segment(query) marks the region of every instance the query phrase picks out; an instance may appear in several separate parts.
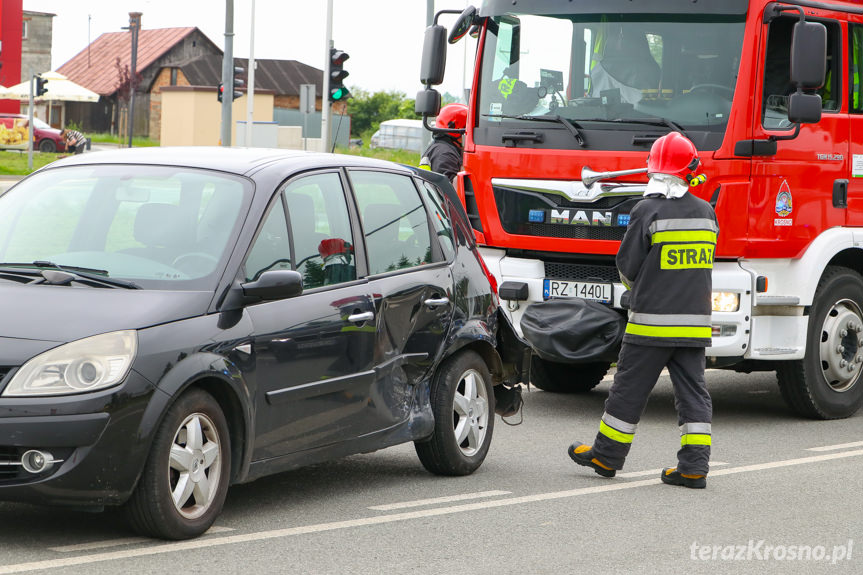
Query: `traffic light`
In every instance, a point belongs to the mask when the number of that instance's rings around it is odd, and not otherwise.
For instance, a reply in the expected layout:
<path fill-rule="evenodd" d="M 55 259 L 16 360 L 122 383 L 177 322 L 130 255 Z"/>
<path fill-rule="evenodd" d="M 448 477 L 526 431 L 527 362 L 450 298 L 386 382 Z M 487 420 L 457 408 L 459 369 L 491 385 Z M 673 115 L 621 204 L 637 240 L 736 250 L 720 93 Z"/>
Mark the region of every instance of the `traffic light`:
<path fill-rule="evenodd" d="M 217 92 L 217 97 L 219 102 L 223 102 L 224 89 L 224 85 L 220 82 L 218 85 Z"/>
<path fill-rule="evenodd" d="M 245 69 L 239 66 L 235 66 L 233 76 L 233 99 L 235 100 L 243 94 L 239 91 L 245 87 L 245 82 L 242 77 L 245 73 Z"/>
<path fill-rule="evenodd" d="M 332 48 L 330 50 L 330 78 L 329 93 L 328 97 L 330 102 L 339 102 L 348 99 L 351 95 L 348 89 L 344 86 L 343 81 L 349 74 L 343 67 L 344 63 L 349 57 L 348 53 Z"/>
<path fill-rule="evenodd" d="M 47 86 L 48 80 L 43 78 L 40 76 L 35 76 L 36 83 L 35 90 L 35 96 L 41 96 L 45 94 L 47 90 Z"/>

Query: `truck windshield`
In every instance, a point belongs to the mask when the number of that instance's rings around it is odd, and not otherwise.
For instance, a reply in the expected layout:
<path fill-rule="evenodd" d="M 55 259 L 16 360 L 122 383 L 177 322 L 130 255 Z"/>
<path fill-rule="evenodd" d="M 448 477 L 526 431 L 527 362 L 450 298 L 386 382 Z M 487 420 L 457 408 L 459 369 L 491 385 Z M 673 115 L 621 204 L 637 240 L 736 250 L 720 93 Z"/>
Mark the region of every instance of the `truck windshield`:
<path fill-rule="evenodd" d="M 512 129 L 513 125 L 539 130 L 564 130 L 560 125 L 536 122 L 535 116 L 549 115 L 576 122 L 584 129 L 587 147 L 625 149 L 633 147 L 633 131 L 666 131 L 680 127 L 702 149 L 715 149 L 720 145 L 732 104 L 740 60 L 744 28 L 744 15 L 664 14 L 616 14 L 574 14 L 551 16 L 511 13 L 489 19 L 482 59 L 477 142 L 500 146 L 501 140 L 495 129 Z M 575 139 L 548 138 L 536 147 L 577 147 Z M 609 131 L 627 133 L 617 143 Z M 606 132 L 592 141 L 591 132 Z"/>

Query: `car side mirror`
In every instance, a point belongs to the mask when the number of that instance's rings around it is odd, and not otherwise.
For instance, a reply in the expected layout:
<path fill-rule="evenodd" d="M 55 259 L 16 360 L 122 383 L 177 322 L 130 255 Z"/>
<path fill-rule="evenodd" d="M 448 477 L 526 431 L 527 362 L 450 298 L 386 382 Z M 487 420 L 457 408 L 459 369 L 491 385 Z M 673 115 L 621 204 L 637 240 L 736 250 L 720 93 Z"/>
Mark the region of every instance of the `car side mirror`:
<path fill-rule="evenodd" d="M 292 270 L 271 270 L 263 273 L 254 281 L 240 284 L 245 298 L 256 298 L 261 301 L 270 301 L 290 298 L 300 295 L 303 290 L 303 278 L 300 273 Z"/>

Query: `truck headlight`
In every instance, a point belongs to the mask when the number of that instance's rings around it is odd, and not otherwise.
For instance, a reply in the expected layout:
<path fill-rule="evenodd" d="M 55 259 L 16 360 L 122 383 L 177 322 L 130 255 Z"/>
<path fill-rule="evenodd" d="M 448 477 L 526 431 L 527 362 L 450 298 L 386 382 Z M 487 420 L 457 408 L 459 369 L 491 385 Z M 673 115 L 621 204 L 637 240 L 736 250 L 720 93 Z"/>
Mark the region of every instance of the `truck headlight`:
<path fill-rule="evenodd" d="M 98 390 L 115 385 L 122 381 L 128 373 L 137 349 L 137 332 L 132 330 L 107 333 L 70 342 L 36 356 L 24 364 L 14 376 L 1 395 L 8 397 L 19 397 L 65 395 Z"/>
<path fill-rule="evenodd" d="M 739 310 L 739 294 L 735 292 L 712 292 L 712 311 L 717 312 L 734 312 Z"/>

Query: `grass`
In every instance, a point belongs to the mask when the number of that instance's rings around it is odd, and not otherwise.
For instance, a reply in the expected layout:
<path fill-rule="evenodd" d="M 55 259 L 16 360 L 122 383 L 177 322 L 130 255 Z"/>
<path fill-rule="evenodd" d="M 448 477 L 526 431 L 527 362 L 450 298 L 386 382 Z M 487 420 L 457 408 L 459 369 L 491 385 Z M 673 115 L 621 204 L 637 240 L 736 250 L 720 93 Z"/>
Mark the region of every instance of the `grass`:
<path fill-rule="evenodd" d="M 0 175 L 18 175 L 22 176 L 27 175 L 32 171 L 28 169 L 28 157 L 26 152 L 4 151 L 0 151 Z M 56 160 L 67 154 L 56 154 L 33 152 L 33 171 Z"/>
<path fill-rule="evenodd" d="M 371 149 L 366 147 L 356 148 L 348 148 L 336 147 L 336 153 L 354 155 L 375 158 L 413 166 L 418 166 L 420 159 L 420 154 L 404 150 L 396 150 L 379 148 Z"/>
<path fill-rule="evenodd" d="M 90 138 L 92 143 L 105 143 L 122 144 L 126 145 L 128 142 L 128 136 L 122 137 L 118 135 L 114 135 L 107 133 L 94 133 L 85 135 Z M 132 142 L 134 147 L 151 147 L 160 146 L 159 141 L 148 138 L 140 137 L 134 137 Z"/>

